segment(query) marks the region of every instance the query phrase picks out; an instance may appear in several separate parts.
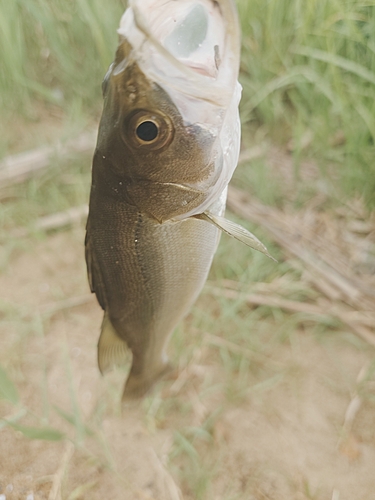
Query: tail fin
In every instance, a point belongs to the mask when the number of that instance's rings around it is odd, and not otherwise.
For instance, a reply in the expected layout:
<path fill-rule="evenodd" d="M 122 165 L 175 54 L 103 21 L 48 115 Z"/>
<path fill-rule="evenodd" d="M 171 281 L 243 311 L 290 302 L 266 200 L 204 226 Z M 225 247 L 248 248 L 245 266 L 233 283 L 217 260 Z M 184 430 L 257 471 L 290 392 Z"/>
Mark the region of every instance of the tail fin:
<path fill-rule="evenodd" d="M 102 321 L 101 333 L 98 344 L 98 364 L 100 372 L 103 374 L 109 371 L 116 366 L 123 366 L 130 363 L 132 356 L 131 351 L 127 346 L 126 342 L 121 339 L 117 334 L 106 312 Z M 156 367 L 155 364 L 147 366 L 140 374 L 135 374 L 132 366 L 127 380 L 125 384 L 122 401 L 125 402 L 142 398 L 151 388 L 155 382 L 173 370 L 167 359 L 159 360 Z M 134 356 L 131 364 L 134 365 Z"/>
<path fill-rule="evenodd" d="M 139 375 L 134 375 L 131 370 L 125 385 L 122 398 L 123 403 L 129 401 L 141 398 L 149 391 L 156 382 L 169 373 L 174 369 L 169 363 L 165 363 L 159 367 L 159 370 L 148 373 L 143 373 Z"/>

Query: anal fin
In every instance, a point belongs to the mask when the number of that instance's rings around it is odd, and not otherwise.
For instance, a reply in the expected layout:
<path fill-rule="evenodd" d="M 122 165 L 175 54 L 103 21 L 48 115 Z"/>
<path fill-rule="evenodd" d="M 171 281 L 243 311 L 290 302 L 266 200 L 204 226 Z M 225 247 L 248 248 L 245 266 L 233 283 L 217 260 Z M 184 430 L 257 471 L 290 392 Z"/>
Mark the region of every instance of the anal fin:
<path fill-rule="evenodd" d="M 103 319 L 100 336 L 98 344 L 98 364 L 100 372 L 103 374 L 111 370 L 116 366 L 124 366 L 131 358 L 131 352 L 126 343 L 118 336 L 109 319 L 107 313 L 105 313 Z"/>

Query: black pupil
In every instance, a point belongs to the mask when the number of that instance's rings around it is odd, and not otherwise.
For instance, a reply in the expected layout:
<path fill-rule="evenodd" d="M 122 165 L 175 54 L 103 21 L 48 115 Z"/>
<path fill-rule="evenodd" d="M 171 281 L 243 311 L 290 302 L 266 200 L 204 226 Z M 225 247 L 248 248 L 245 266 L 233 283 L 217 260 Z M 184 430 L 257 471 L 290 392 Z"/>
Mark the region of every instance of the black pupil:
<path fill-rule="evenodd" d="M 156 124 L 154 122 L 150 121 L 145 121 L 138 126 L 136 130 L 136 135 L 137 133 L 138 138 L 146 142 L 149 142 L 154 140 L 158 135 L 158 128 Z"/>

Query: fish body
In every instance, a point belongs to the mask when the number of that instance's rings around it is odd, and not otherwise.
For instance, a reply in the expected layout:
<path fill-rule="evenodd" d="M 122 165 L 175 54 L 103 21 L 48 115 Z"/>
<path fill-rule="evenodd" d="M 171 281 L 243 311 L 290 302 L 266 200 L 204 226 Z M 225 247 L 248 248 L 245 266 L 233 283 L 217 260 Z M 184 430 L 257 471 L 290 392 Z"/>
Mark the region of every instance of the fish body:
<path fill-rule="evenodd" d="M 222 217 L 225 209 L 227 186 L 237 163 L 240 138 L 238 107 L 240 88 L 237 82 L 239 51 L 239 32 L 235 8 L 231 0 L 214 1 L 208 0 L 143 0 L 131 2 L 122 19 L 119 31 L 120 41 L 115 60 L 103 81 L 104 106 L 93 163 L 92 180 L 86 236 L 86 259 L 90 285 L 104 311 L 104 316 L 98 348 L 99 369 L 104 372 L 123 361 L 128 348 L 132 354 L 132 364 L 122 399 L 136 398 L 143 395 L 157 379 L 170 370 L 165 345 L 176 326 L 189 310 L 204 285 L 219 241 Z"/>

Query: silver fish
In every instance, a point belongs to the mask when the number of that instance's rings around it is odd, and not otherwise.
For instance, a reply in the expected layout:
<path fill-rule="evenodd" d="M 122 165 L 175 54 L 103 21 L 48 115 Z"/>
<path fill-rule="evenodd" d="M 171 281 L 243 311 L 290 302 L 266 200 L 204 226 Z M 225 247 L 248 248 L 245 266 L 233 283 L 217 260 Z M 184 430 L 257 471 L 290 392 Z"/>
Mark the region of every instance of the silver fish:
<path fill-rule="evenodd" d="M 238 110 L 241 88 L 237 81 L 239 64 L 240 34 L 236 9 L 232 0 L 132 0 L 122 18 L 119 30 L 119 43 L 114 63 L 110 66 L 103 83 L 104 105 L 93 163 L 92 182 L 86 238 L 86 258 L 90 285 L 104 311 L 104 315 L 98 347 L 98 363 L 102 373 L 119 364 L 123 364 L 129 349 L 132 354 L 132 363 L 122 399 L 142 397 L 157 379 L 170 370 L 166 349 L 167 342 L 176 326 L 190 309 L 205 283 L 222 230 L 266 254 L 266 249 L 250 232 L 223 218 L 228 184 L 237 164 L 240 144 L 240 124 Z"/>

